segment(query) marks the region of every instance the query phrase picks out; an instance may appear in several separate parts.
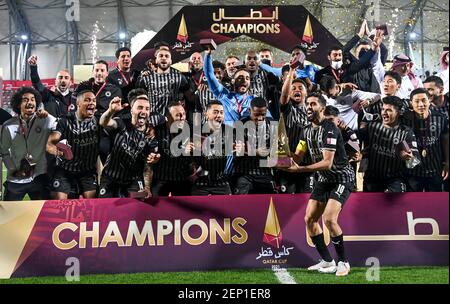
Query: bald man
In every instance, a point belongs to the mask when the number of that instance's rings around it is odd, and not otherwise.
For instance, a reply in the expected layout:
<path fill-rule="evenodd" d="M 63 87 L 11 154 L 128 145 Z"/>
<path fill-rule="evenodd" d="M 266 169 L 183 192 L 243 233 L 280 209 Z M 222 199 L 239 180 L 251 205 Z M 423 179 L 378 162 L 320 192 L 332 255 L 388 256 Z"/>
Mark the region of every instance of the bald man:
<path fill-rule="evenodd" d="M 66 70 L 62 70 L 57 73 L 53 90 L 43 85 L 39 77 L 37 64 L 39 63 L 36 55 L 32 55 L 28 60 L 30 67 L 30 75 L 33 87 L 41 94 L 44 108 L 50 114 L 56 118 L 67 115 L 71 111 L 75 111 L 75 103 L 72 99 L 72 92 L 70 88 L 72 84 L 72 79 L 70 73 Z"/>

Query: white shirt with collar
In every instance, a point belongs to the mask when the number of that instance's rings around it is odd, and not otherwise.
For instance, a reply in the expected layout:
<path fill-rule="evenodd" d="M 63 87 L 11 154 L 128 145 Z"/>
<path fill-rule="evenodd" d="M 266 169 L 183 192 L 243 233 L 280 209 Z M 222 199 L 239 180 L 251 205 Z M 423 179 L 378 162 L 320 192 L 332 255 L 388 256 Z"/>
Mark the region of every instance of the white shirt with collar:
<path fill-rule="evenodd" d="M 323 95 L 327 101 L 327 105 L 335 106 L 340 112 L 339 116 L 346 125 L 353 130 L 358 130 L 358 115 L 352 108 L 353 104 L 359 100 L 373 100 L 373 102 L 378 102 L 381 98 L 380 94 L 368 92 L 357 90 L 353 90 L 351 94 L 345 95 L 339 95 L 334 98 L 330 98 L 325 95 Z"/>
<path fill-rule="evenodd" d="M 402 77 L 402 83 L 399 91 L 397 95 L 399 97 L 402 99 L 410 99 L 410 95 L 411 93 L 415 88 L 408 75 L 406 75 Z M 420 89 L 421 88 L 423 88 L 423 84 L 419 77 L 418 79 Z"/>
<path fill-rule="evenodd" d="M 447 94 L 449 91 L 449 68 L 445 69 L 447 70 L 444 70 L 437 74 L 437 76 L 441 78 L 443 80 L 444 84 L 444 94 Z"/>

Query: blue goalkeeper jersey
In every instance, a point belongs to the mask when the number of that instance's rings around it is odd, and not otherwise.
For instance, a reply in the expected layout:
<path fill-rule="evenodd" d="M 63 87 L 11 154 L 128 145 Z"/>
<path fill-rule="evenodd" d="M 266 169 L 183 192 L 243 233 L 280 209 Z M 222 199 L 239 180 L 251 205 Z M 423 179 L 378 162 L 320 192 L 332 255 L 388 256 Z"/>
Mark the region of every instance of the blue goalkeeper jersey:
<path fill-rule="evenodd" d="M 302 69 L 297 69 L 295 70 L 296 74 L 296 78 L 308 78 L 314 83 L 315 79 L 315 75 L 318 70 L 315 66 L 311 65 L 307 65 Z M 282 68 L 276 68 L 269 66 L 271 65 L 264 64 L 260 64 L 260 68 L 281 78 L 282 74 Z"/>
<path fill-rule="evenodd" d="M 206 54 L 204 61 L 204 73 L 207 80 L 210 91 L 211 91 L 216 99 L 221 102 L 224 108 L 224 123 L 232 126 L 234 122 L 239 120 L 250 115 L 250 105 L 252 100 L 255 96 L 248 94 L 242 94 L 230 91 L 218 82 L 214 74 L 214 69 L 212 63 L 212 59 L 210 55 Z M 272 117 L 269 111 L 267 113 L 267 117 Z"/>

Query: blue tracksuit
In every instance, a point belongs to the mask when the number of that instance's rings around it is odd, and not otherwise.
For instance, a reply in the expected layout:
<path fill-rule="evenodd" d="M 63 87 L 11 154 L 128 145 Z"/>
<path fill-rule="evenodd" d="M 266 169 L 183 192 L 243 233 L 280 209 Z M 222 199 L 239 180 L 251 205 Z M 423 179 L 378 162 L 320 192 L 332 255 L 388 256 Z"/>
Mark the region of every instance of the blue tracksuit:
<path fill-rule="evenodd" d="M 241 94 L 236 92 L 232 92 L 219 83 L 216 78 L 214 74 L 214 69 L 212 64 L 212 60 L 211 56 L 207 54 L 204 60 L 204 73 L 208 83 L 209 88 L 217 100 L 221 102 L 224 107 L 224 123 L 231 125 L 236 121 L 238 121 L 242 118 L 250 115 L 250 106 L 251 102 L 254 97 L 253 95 L 245 94 Z M 267 112 L 267 117 L 272 117 L 270 113 L 271 112 Z"/>
<path fill-rule="evenodd" d="M 318 70 L 315 66 L 311 65 L 306 65 L 303 70 L 297 69 L 296 70 L 296 78 L 309 78 L 314 84 L 315 76 L 315 75 Z M 276 68 L 269 66 L 271 65 L 264 64 L 260 64 L 260 68 L 281 78 L 282 74 L 282 68 Z"/>

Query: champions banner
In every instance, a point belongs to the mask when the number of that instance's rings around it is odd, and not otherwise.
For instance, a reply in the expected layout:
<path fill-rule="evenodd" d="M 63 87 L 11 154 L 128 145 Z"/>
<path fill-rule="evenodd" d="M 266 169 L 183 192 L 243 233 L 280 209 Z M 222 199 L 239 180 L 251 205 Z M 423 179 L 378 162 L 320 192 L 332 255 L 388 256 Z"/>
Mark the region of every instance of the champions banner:
<path fill-rule="evenodd" d="M 217 45 L 223 44 L 243 35 L 256 39 L 286 52 L 290 52 L 293 47 L 300 43 L 306 43 L 309 50 L 307 60 L 322 66 L 328 65 L 327 56 L 328 48 L 333 45 L 342 45 L 307 9 L 300 5 L 286 6 L 238 6 L 185 6 L 132 58 L 136 69 L 144 69 L 146 61 L 154 56 L 154 44 L 161 41 L 169 42 L 172 53 L 172 59 L 174 63 L 189 57 L 195 51 L 204 51 L 199 43 L 201 39 L 213 39 Z"/>
<path fill-rule="evenodd" d="M 132 199 L 108 199 L 22 202 L 0 202 L 0 278 L 53 275 L 62 277 L 67 271 L 66 261 L 70 258 L 77 258 L 80 264 L 81 274 L 211 270 L 217 269 L 269 268 L 273 266 L 288 267 L 306 267 L 317 261 L 318 255 L 306 233 L 304 218 L 309 194 L 302 195 L 264 195 L 197 197 L 178 197 L 150 199 L 145 202 Z M 342 211 L 339 222 L 345 234 L 346 248 L 351 266 L 363 266 L 370 257 L 379 258 L 380 266 L 449 265 L 449 208 L 448 195 L 444 193 L 380 194 L 353 193 Z M 324 230 L 326 243 L 330 244 L 329 232 Z"/>

